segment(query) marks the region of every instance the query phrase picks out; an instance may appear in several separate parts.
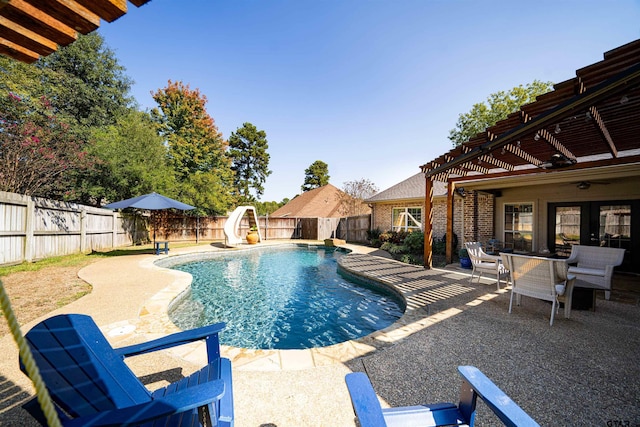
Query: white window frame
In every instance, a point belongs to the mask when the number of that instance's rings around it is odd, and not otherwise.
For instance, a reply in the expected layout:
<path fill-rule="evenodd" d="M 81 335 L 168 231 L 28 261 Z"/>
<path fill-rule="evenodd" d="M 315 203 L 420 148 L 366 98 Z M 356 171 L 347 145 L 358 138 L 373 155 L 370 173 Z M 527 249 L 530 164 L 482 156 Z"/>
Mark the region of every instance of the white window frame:
<path fill-rule="evenodd" d="M 416 230 L 421 231 L 422 229 L 422 225 L 423 207 L 419 206 L 405 206 L 403 207 L 393 207 L 392 210 L 391 226 L 391 230 L 396 231 L 412 231 Z M 396 225 L 395 222 L 396 218 L 394 214 L 397 210 L 401 210 L 404 212 L 400 212 L 399 217 L 402 218 L 402 225 Z M 419 210 L 420 214 L 420 221 L 416 220 L 414 216 L 409 212 L 410 209 L 414 209 Z M 410 221 L 411 222 L 417 225 L 409 225 Z"/>

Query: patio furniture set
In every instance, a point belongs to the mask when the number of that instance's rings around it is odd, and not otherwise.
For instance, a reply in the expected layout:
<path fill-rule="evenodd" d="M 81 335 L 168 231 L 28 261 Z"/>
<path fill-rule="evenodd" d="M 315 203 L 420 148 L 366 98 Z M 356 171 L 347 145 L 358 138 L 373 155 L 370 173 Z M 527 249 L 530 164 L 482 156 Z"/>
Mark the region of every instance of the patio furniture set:
<path fill-rule="evenodd" d="M 38 396 L 23 406 L 44 425 L 57 425 L 54 420 L 59 419 L 64 426 L 107 425 L 181 426 L 185 425 L 233 427 L 234 411 L 231 361 L 221 356 L 218 335 L 224 328 L 224 323 L 177 333 L 145 343 L 113 349 L 91 317 L 77 314 L 53 316 L 41 322 L 30 330 L 25 337 L 31 351 L 20 354 L 21 368 L 31 377 L 41 377 L 47 389 L 44 398 L 38 389 Z M 519 305 L 522 295 L 552 302 L 551 326 L 560 301 L 565 303 L 565 317 L 569 319 L 573 288 L 578 285 L 598 289 L 610 290 L 613 267 L 622 263 L 624 249 L 594 248 L 575 245 L 570 258 L 566 260 L 506 253 L 495 256 L 486 254 L 478 242 L 467 242 L 466 246 L 473 262 L 472 280 L 477 275 L 479 281 L 483 273 L 495 274 L 498 288 L 502 279 L 512 284 L 509 313 L 512 309 L 514 294 Z M 474 425 L 476 418 L 476 402 L 479 397 L 506 426 L 538 426 L 535 421 L 478 369 L 472 366 L 461 366 L 457 369 L 463 378 L 458 404 L 442 403 L 383 409 L 367 376 L 363 373 L 349 373 L 345 379 L 355 413 L 360 426 L 453 425 Z M 125 358 L 165 349 L 199 340 L 206 341 L 207 363 L 201 370 L 151 393 L 124 362 Z M 576 262 L 578 266 L 570 267 L 570 262 Z"/>
<path fill-rule="evenodd" d="M 574 287 L 592 289 L 592 307 L 595 311 L 595 290 L 605 290 L 605 299 L 610 300 L 611 288 L 614 268 L 622 264 L 626 250 L 619 248 L 577 245 L 572 246 L 570 258 L 564 259 L 553 258 L 551 253 L 523 254 L 516 254 L 509 252 L 501 252 L 499 256 L 485 253 L 480 242 L 466 242 L 465 246 L 470 256 L 473 270 L 470 279 L 470 283 L 476 276 L 478 283 L 483 273 L 495 275 L 499 291 L 502 279 L 510 281 L 512 288 L 509 310 L 511 314 L 514 295 L 516 295 L 517 305 L 520 305 L 522 295 L 553 302 L 550 325 L 553 325 L 554 315 L 560 303 L 564 304 L 565 319 L 570 317 Z"/>
<path fill-rule="evenodd" d="M 221 356 L 218 335 L 225 327 L 222 323 L 177 333 L 156 340 L 121 348 L 113 349 L 91 317 L 78 314 L 52 316 L 32 328 L 25 336 L 38 370 L 50 397 L 48 401 L 56 415 L 47 412 L 47 404 L 35 397 L 24 405 L 25 409 L 43 425 L 56 425 L 56 416 L 63 426 L 205 426 L 232 427 L 234 423 L 234 411 L 231 361 Z M 534 420 L 479 370 L 472 366 L 461 366 L 457 369 L 463 378 L 459 403 L 442 403 L 386 409 L 382 409 L 372 386 L 365 374 L 359 372 L 346 375 L 345 380 L 359 425 L 363 427 L 420 425 L 427 426 L 463 425 L 473 426 L 476 418 L 476 401 L 481 398 L 506 426 L 539 426 Z M 192 342 L 204 339 L 207 350 L 207 364 L 200 370 L 151 394 L 124 362 L 125 358 L 152 352 Z M 29 361 L 20 367 L 26 372 Z"/>

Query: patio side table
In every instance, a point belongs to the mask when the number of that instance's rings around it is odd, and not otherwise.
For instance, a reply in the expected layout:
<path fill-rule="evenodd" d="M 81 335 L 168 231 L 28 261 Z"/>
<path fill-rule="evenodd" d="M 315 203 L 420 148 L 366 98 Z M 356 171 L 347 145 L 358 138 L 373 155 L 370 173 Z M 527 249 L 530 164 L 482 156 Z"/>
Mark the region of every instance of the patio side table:
<path fill-rule="evenodd" d="M 158 255 L 162 252 L 166 254 L 168 254 L 169 250 L 169 241 L 156 241 L 155 243 L 154 241 L 154 246 L 155 254 Z"/>

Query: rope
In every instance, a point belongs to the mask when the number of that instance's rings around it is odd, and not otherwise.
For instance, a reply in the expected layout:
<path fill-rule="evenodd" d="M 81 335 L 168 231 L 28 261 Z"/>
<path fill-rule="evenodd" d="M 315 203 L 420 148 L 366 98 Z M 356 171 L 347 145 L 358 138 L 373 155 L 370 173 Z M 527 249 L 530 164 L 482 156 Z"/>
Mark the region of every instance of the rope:
<path fill-rule="evenodd" d="M 61 427 L 61 424 L 48 391 L 46 388 L 34 359 L 30 348 L 22 334 L 14 312 L 13 312 L 10 301 L 3 284 L 0 279 L 0 301 L 3 312 L 15 341 L 18 344 L 20 356 L 29 377 L 33 382 L 36 389 L 37 399 L 44 413 L 48 426 L 53 427 Z"/>

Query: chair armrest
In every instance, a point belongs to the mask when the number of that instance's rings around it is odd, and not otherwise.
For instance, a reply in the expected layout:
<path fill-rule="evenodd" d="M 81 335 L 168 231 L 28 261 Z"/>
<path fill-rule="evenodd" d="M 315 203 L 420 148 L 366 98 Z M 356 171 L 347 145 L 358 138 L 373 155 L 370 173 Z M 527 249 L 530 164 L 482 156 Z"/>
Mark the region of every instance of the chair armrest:
<path fill-rule="evenodd" d="M 605 273 L 604 278 L 605 276 L 605 281 L 610 284 L 611 282 L 615 267 L 614 265 L 606 265 L 605 268 Z"/>
<path fill-rule="evenodd" d="M 360 372 L 352 373 L 346 375 L 345 379 L 350 396 L 352 405 L 361 427 L 386 427 L 386 423 L 382 411 L 380 404 L 373 388 L 366 374 Z"/>
<path fill-rule="evenodd" d="M 539 424 L 534 420 L 479 370 L 472 366 L 458 366 L 459 372 L 465 380 L 477 394 L 506 426 L 518 427 L 539 426 Z"/>
<path fill-rule="evenodd" d="M 190 387 L 161 398 L 129 407 L 111 410 L 73 419 L 65 423 L 65 427 L 98 426 L 121 426 L 138 425 L 145 422 L 183 412 L 207 405 L 219 399 L 225 393 L 224 382 L 219 379 Z"/>
<path fill-rule="evenodd" d="M 191 330 L 175 333 L 161 338 L 138 344 L 114 349 L 115 353 L 122 357 L 130 357 L 185 344 L 215 336 L 224 329 L 225 323 L 218 323 L 216 324 L 207 326 Z"/>
<path fill-rule="evenodd" d="M 486 254 L 482 254 L 480 257 L 480 261 L 495 262 L 497 261 L 500 262 L 502 257 L 493 255 Z"/>

